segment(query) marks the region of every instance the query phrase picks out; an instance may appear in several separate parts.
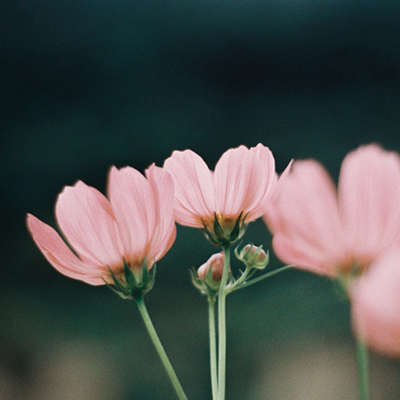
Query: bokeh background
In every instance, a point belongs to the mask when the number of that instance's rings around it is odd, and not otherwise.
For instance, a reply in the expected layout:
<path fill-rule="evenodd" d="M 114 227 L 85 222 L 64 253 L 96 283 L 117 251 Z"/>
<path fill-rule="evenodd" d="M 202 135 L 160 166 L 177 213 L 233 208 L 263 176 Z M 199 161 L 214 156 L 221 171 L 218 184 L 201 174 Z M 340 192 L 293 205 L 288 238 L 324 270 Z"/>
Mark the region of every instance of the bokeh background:
<path fill-rule="evenodd" d="M 280 173 L 292 158 L 314 158 L 323 162 L 336 179 L 343 156 L 363 143 L 376 142 L 389 149 L 400 150 L 400 5 L 398 1 L 336 0 L 148 0 L 17 0 L 0 2 L 0 128 L 2 133 L 0 160 L 2 179 L 0 313 L 0 399 L 5 400 L 161 400 L 175 397 L 133 303 L 119 299 L 107 287 L 94 287 L 63 277 L 47 263 L 27 233 L 24 217 L 28 211 L 54 227 L 53 205 L 60 190 L 80 179 L 104 192 L 109 167 L 130 165 L 142 171 L 154 162 L 160 167 L 173 150 L 190 148 L 202 156 L 212 169 L 224 150 L 242 144 L 253 146 L 260 142 L 270 147 L 276 158 L 277 169 Z M 290 271 L 228 297 L 228 351 L 227 398 L 234 400 L 352 400 L 357 398 L 355 354 L 347 304 L 338 301 L 330 281 L 301 271 Z M 190 400 L 210 400 L 206 300 L 191 287 L 188 268 L 200 266 L 215 250 L 198 231 L 180 226 L 174 247 L 159 264 L 155 289 L 146 296 L 149 311 Z M 399 362 L 373 355 L 371 361 L 372 399 L 395 400 L 400 398 Z M 270 248 L 270 235 L 261 221 L 250 225 L 245 239 Z M 271 269 L 281 264 L 273 259 Z"/>

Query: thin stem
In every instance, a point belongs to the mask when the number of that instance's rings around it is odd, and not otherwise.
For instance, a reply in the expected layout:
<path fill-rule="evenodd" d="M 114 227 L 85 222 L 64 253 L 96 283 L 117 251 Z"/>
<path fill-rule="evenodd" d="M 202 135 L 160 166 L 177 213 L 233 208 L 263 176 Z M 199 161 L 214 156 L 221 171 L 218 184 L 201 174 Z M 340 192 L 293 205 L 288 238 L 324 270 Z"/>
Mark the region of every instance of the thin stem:
<path fill-rule="evenodd" d="M 216 338 L 215 312 L 215 295 L 209 296 L 208 300 L 209 306 L 209 326 L 210 364 L 211 377 L 212 391 L 212 396 L 213 400 L 218 400 L 218 386 L 217 365 L 217 361 Z"/>
<path fill-rule="evenodd" d="M 369 367 L 368 366 L 369 362 L 368 357 L 368 350 L 366 345 L 362 338 L 356 338 L 357 354 L 358 373 L 359 385 L 359 400 L 368 400 L 369 396 L 369 386 L 368 371 Z"/>
<path fill-rule="evenodd" d="M 269 272 L 250 281 L 244 282 L 244 283 L 237 286 L 238 287 L 234 286 L 234 289 L 241 289 L 245 287 L 247 287 L 256 283 L 262 280 L 270 277 L 274 275 L 284 271 L 293 267 L 292 265 L 287 265 L 282 267 L 281 267 Z"/>
<path fill-rule="evenodd" d="M 229 289 L 226 289 L 230 292 L 239 287 L 246 282 L 246 280 L 251 278 L 256 272 L 256 270 L 251 268 L 246 265 L 246 269 L 245 270 L 242 274 L 233 284 L 229 286 Z"/>
<path fill-rule="evenodd" d="M 147 309 L 145 305 L 143 297 L 137 297 L 135 299 L 144 322 L 150 336 L 162 362 L 167 373 L 176 392 L 179 399 L 182 400 L 187 400 L 186 396 L 175 372 L 163 347 L 148 313 Z"/>
<path fill-rule="evenodd" d="M 226 365 L 226 293 L 227 295 L 226 286 L 227 282 L 229 273 L 230 261 L 230 245 L 223 248 L 225 257 L 223 274 L 221 279 L 219 292 L 218 299 L 218 333 L 219 337 L 218 368 L 218 384 L 219 400 L 225 400 L 225 387 Z"/>

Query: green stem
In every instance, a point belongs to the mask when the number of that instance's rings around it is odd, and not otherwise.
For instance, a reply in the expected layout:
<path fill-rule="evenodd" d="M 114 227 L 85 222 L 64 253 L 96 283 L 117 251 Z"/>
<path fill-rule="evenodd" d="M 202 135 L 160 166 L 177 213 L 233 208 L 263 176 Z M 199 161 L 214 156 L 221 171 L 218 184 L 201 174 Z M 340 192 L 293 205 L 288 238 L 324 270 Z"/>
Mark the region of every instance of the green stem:
<path fill-rule="evenodd" d="M 157 351 L 167 373 L 176 392 L 179 399 L 182 400 L 188 400 L 173 368 L 163 347 L 148 313 L 147 309 L 145 305 L 143 297 L 139 297 L 135 298 L 137 305 L 149 334 Z"/>
<path fill-rule="evenodd" d="M 223 248 L 225 257 L 223 274 L 221 279 L 219 292 L 218 299 L 218 333 L 219 337 L 218 368 L 218 384 L 219 400 L 225 400 L 225 387 L 226 365 L 226 293 L 227 295 L 226 286 L 229 274 L 230 262 L 230 245 Z"/>
<path fill-rule="evenodd" d="M 256 278 L 250 281 L 245 282 L 239 285 L 233 287 L 234 290 L 239 289 L 243 289 L 241 288 L 247 287 L 256 283 L 262 280 L 284 271 L 293 267 L 292 265 L 287 265 L 282 267 L 281 267 L 274 270 L 270 272 Z"/>
<path fill-rule="evenodd" d="M 367 347 L 365 343 L 361 338 L 356 338 L 357 352 L 358 375 L 359 381 L 359 400 L 368 400 L 369 396 L 369 391 L 368 366 L 369 362 L 368 357 L 368 351 Z"/>
<path fill-rule="evenodd" d="M 218 400 L 218 387 L 217 364 L 216 338 L 215 312 L 215 295 L 213 295 L 208 297 L 209 309 L 209 326 L 210 364 L 211 377 L 212 391 L 212 396 L 213 400 Z"/>

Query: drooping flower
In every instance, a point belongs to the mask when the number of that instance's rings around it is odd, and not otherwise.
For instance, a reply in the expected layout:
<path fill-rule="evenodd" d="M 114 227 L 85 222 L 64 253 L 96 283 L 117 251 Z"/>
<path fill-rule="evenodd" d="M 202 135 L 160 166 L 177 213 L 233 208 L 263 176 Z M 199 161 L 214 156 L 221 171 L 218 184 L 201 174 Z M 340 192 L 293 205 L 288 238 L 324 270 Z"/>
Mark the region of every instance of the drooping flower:
<path fill-rule="evenodd" d="M 274 158 L 270 150 L 260 143 L 256 147 L 248 149 L 244 146 L 229 150 L 224 153 L 216 165 L 214 172 L 210 171 L 205 162 L 195 153 L 190 150 L 180 151 L 174 151 L 171 157 L 165 161 L 164 167 L 173 177 L 175 184 L 175 216 L 178 223 L 191 227 L 204 228 L 212 241 L 216 241 L 216 244 L 233 242 L 244 232 L 245 222 L 253 221 L 262 215 L 265 211 L 266 200 L 270 197 L 276 186 L 277 180 Z"/>
<path fill-rule="evenodd" d="M 390 252 L 380 259 L 371 265 L 371 267 L 352 287 L 351 292 L 353 328 L 357 337 L 361 337 L 369 347 L 375 351 L 387 356 L 400 357 L 400 252 L 398 249 Z"/>
<path fill-rule="evenodd" d="M 80 181 L 71 187 L 65 187 L 56 202 L 55 212 L 58 225 L 69 246 L 64 241 L 55 230 L 29 213 L 27 219 L 28 229 L 40 250 L 53 267 L 66 276 L 94 285 L 113 283 L 112 274 L 124 282 L 126 267 L 137 276 L 141 273 L 144 264 L 147 270 L 151 270 L 155 262 L 162 258 L 174 242 L 176 234 L 173 211 L 174 191 L 172 177 L 164 170 L 153 165 L 146 172 L 147 179 L 135 169 L 128 167 L 118 170 L 115 166 L 110 169 L 108 184 L 108 199 L 97 190 Z"/>
<path fill-rule="evenodd" d="M 352 277 L 360 275 L 372 263 L 390 249 L 400 244 L 400 158 L 396 153 L 386 151 L 377 145 L 373 144 L 361 147 L 347 155 L 342 164 L 337 191 L 327 172 L 318 162 L 311 160 L 295 162 L 285 179 L 280 181 L 274 197 L 271 201 L 264 217 L 266 223 L 273 235 L 273 247 L 279 258 L 283 261 L 314 272 L 334 277 Z"/>

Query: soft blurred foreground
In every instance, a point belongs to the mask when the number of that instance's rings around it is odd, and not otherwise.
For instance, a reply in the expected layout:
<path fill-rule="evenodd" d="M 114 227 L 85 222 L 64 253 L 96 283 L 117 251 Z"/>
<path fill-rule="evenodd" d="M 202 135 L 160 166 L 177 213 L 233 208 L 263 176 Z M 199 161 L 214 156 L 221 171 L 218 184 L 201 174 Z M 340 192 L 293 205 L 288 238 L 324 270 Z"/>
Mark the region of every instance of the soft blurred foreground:
<path fill-rule="evenodd" d="M 2 291 L 1 300 L 4 322 L 1 341 L 0 399 L 27 399 L 175 399 L 175 394 L 147 335 L 134 303 L 122 300 L 105 287 L 93 287 L 65 278 L 49 267 L 26 236 L 25 251 L 18 258 L 30 257 L 29 269 L 35 268 L 38 276 L 34 285 L 29 281 L 21 282 L 17 291 L 14 286 Z M 289 270 L 228 297 L 228 348 L 227 399 L 357 399 L 357 380 L 355 350 L 349 324 L 348 305 L 338 300 L 331 281 L 301 271 Z M 207 243 L 200 232 L 189 228 L 179 227 L 177 242 L 167 256 L 159 262 L 158 274 L 155 287 L 147 296 L 147 304 L 155 325 L 190 399 L 210 399 L 208 353 L 207 310 L 206 300 L 191 287 L 188 268 L 216 249 Z M 372 398 L 395 400 L 400 392 L 399 365 L 393 361 L 372 355 L 371 366 L 371 382 Z M 245 237 L 249 241 L 268 243 L 270 239 L 262 221 L 250 225 Z M 231 267 L 237 270 L 239 263 L 234 260 Z M 272 267 L 278 264 L 272 260 Z"/>

